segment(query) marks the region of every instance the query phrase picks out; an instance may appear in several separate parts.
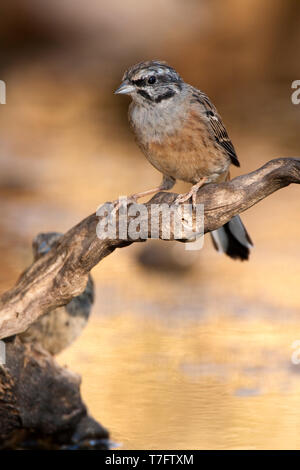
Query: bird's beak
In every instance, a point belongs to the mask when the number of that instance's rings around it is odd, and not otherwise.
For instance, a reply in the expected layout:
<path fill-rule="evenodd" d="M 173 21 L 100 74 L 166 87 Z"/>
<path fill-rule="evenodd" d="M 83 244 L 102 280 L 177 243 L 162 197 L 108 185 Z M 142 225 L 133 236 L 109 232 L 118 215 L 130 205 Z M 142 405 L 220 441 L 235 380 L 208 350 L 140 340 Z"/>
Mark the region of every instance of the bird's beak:
<path fill-rule="evenodd" d="M 126 79 L 115 91 L 114 94 L 130 94 L 134 92 L 135 90 L 134 86 L 130 84 Z"/>

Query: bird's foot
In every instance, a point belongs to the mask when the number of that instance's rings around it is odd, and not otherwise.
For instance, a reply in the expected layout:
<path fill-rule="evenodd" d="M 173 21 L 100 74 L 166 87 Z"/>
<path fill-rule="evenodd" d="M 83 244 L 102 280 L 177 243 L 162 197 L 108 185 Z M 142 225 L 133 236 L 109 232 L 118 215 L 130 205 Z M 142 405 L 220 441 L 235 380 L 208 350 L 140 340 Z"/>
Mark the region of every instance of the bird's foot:
<path fill-rule="evenodd" d="M 126 204 L 126 206 L 133 203 L 137 203 L 140 198 L 151 195 L 161 190 L 165 190 L 165 187 L 161 185 L 161 186 L 144 191 L 138 193 L 132 194 L 133 195 L 127 197 L 123 197 L 113 203 L 114 207 L 111 214 L 115 216 L 119 209 Z"/>
<path fill-rule="evenodd" d="M 175 200 L 174 204 L 177 205 L 181 204 L 189 200 L 192 196 L 192 191 L 190 191 L 187 193 L 179 194 Z"/>
<path fill-rule="evenodd" d="M 134 194 L 127 197 L 122 197 L 115 201 L 113 201 L 113 208 L 111 212 L 111 216 L 115 217 L 117 213 L 121 207 L 126 206 L 126 208 L 129 204 L 136 203 L 137 203 L 138 197 L 139 196 Z"/>
<path fill-rule="evenodd" d="M 204 185 L 207 179 L 206 178 L 202 178 L 197 184 L 193 185 L 190 191 L 186 193 L 178 195 L 178 196 L 175 200 L 174 204 L 177 205 L 181 204 L 187 201 L 191 198 L 192 198 L 192 205 L 193 209 L 195 209 L 197 204 L 197 193 L 200 187 Z"/>

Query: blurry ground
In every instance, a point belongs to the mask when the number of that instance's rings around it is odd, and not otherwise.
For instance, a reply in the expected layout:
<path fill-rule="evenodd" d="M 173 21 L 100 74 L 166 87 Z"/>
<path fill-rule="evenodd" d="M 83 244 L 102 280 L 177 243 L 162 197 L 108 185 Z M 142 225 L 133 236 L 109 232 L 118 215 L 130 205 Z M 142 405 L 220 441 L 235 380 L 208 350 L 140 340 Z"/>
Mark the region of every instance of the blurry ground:
<path fill-rule="evenodd" d="M 181 2 L 165 2 L 161 10 L 151 9 L 151 23 L 143 21 L 150 13 L 146 6 L 136 7 L 136 2 L 112 2 L 110 8 L 101 9 L 91 0 L 83 14 L 64 2 L 64 11 L 53 33 L 50 22 L 57 17 L 58 2 L 52 2 L 50 10 L 41 12 L 34 1 L 25 3 L 18 0 L 19 38 L 6 36 L 10 51 L 1 77 L 7 84 L 7 105 L 0 105 L 0 257 L 0 290 L 8 289 L 31 260 L 31 240 L 39 231 L 65 231 L 104 202 L 155 185 L 161 178 L 138 151 L 128 130 L 126 118 L 128 98 L 112 96 L 126 66 L 144 58 L 155 57 L 164 58 L 174 65 L 186 80 L 207 91 L 221 112 L 242 163 L 241 170 L 233 169 L 233 176 L 256 168 L 273 157 L 300 155 L 299 125 L 300 107 L 290 104 L 291 82 L 298 78 L 293 57 L 297 41 L 294 24 L 297 11 L 280 1 L 268 2 L 244 1 L 252 11 L 239 7 L 241 2 L 227 2 L 232 8 L 222 9 L 223 2 L 190 2 L 190 10 Z M 207 236 L 204 249 L 200 253 L 186 252 L 182 244 L 160 242 L 161 250 L 176 250 L 176 258 L 190 261 L 190 270 L 149 270 L 136 261 L 143 244 L 116 251 L 93 270 L 97 296 L 91 320 L 81 337 L 58 360 L 82 375 L 83 396 L 92 414 L 111 431 L 113 440 L 129 449 L 198 448 L 300 448 L 300 442 L 300 367 L 291 363 L 292 343 L 300 337 L 299 303 L 300 261 L 299 187 L 289 187 L 277 193 L 245 213 L 243 219 L 255 243 L 250 263 L 235 262 L 215 253 Z M 32 44 L 23 40 L 34 30 L 19 12 L 29 4 L 36 7 L 35 36 L 40 39 L 43 30 L 43 48 L 32 51 Z M 289 46 L 284 44 L 289 23 Z M 160 34 L 153 35 L 154 23 Z M 136 16 L 130 16 L 129 3 Z M 232 29 L 232 11 L 236 16 Z"/>

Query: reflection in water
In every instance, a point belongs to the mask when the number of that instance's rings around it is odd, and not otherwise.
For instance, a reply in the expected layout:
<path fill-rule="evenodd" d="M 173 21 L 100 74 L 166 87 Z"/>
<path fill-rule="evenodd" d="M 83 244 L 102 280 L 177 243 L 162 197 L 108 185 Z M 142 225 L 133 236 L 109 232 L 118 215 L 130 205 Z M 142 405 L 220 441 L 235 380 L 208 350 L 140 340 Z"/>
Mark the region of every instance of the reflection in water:
<path fill-rule="evenodd" d="M 102 318 L 95 316 L 80 339 L 68 350 L 60 356 L 59 361 L 67 364 L 75 370 L 83 374 L 82 392 L 92 414 L 111 430 L 113 441 L 122 442 L 125 449 L 182 449 L 281 448 L 300 447 L 300 437 L 297 431 L 300 423 L 300 415 L 297 411 L 300 391 L 300 369 L 293 370 L 290 360 L 291 352 L 290 346 L 295 336 L 296 325 L 292 322 L 283 328 L 279 321 L 272 324 L 267 321 L 216 317 L 204 322 L 186 319 L 184 313 L 174 328 L 164 320 L 124 312 L 119 314 Z"/>

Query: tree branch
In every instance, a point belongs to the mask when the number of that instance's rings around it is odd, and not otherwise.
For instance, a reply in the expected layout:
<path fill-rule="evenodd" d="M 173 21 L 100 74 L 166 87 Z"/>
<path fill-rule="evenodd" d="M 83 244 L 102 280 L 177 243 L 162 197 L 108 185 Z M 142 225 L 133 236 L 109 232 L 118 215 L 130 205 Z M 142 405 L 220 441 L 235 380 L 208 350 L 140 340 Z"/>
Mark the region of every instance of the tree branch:
<path fill-rule="evenodd" d="M 64 236 L 60 238 L 50 251 L 32 264 L 20 278 L 15 287 L 3 294 L 0 300 L 0 339 L 22 332 L 41 315 L 59 306 L 64 305 L 72 299 L 82 293 L 86 286 L 90 270 L 104 258 L 118 248 L 124 247 L 134 242 L 142 240 L 99 239 L 96 234 L 96 228 L 100 218 L 96 214 L 92 214 L 68 231 Z M 292 183 L 300 184 L 300 158 L 282 158 L 272 160 L 259 169 L 251 173 L 243 175 L 225 183 L 204 185 L 197 194 L 197 203 L 204 204 L 204 232 L 209 232 L 222 226 L 234 216 L 244 211 L 276 191 Z M 145 204 L 149 215 L 152 204 L 173 204 L 178 194 L 173 193 L 160 192 Z M 163 227 L 160 223 L 160 239 Z M 152 232 L 149 224 L 149 234 Z"/>

